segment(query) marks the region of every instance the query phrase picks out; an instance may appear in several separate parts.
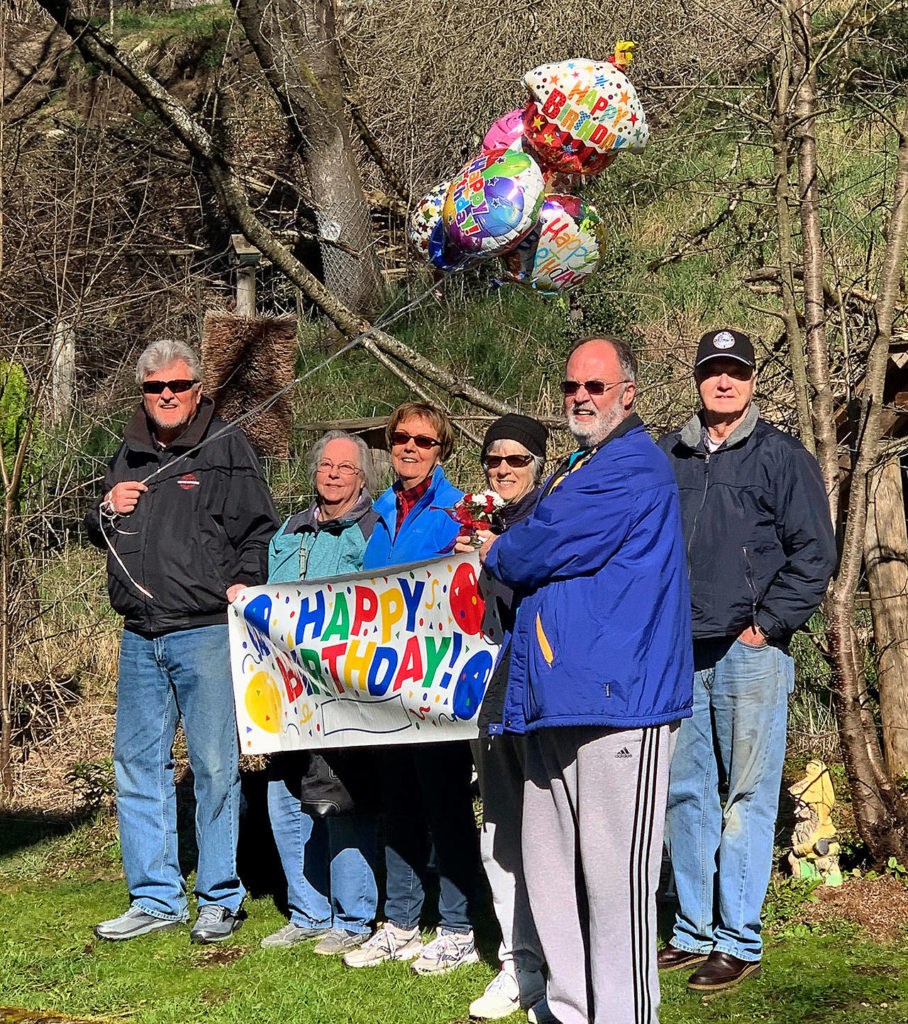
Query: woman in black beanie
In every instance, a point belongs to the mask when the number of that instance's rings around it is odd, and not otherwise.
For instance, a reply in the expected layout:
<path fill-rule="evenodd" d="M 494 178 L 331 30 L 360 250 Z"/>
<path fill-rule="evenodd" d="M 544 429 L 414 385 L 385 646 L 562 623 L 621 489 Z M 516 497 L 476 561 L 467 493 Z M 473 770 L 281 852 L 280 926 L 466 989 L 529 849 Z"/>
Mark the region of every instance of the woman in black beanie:
<path fill-rule="evenodd" d="M 505 649 L 489 683 L 479 715 L 479 739 L 472 745 L 483 799 L 483 823 L 480 838 L 482 860 L 492 892 L 494 908 L 503 939 L 499 948 L 500 971 L 470 1007 L 470 1016 L 481 1019 L 496 1019 L 537 1003 L 545 994 L 542 953 L 531 914 L 523 873 L 520 841 L 524 777 L 524 737 L 510 734 L 489 736 L 489 724 L 500 722 L 507 682 L 509 652 Z M 488 483 L 507 503 L 493 518 L 495 532 L 500 533 L 528 516 L 536 506 L 542 479 L 548 431 L 542 423 L 525 415 L 507 414 L 490 425 L 484 439 L 481 459 Z M 514 613 L 509 605 L 501 608 L 503 624 L 510 629 Z M 470 544 L 459 544 L 458 550 L 471 550 Z"/>

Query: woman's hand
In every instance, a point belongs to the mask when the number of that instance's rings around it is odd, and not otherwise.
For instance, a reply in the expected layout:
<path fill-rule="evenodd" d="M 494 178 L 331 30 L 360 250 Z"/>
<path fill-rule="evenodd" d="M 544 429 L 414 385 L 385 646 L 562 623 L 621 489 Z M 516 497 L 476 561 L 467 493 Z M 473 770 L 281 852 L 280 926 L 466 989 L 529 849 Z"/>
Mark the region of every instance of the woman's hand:
<path fill-rule="evenodd" d="M 247 585 L 240 583 L 236 583 L 227 588 L 226 595 L 229 604 L 232 604 L 243 590 L 247 589 Z"/>
<path fill-rule="evenodd" d="M 494 536 L 489 530 L 474 529 L 471 533 L 460 534 L 457 539 L 454 549 L 455 553 L 470 553 L 481 547 L 481 545 Z"/>

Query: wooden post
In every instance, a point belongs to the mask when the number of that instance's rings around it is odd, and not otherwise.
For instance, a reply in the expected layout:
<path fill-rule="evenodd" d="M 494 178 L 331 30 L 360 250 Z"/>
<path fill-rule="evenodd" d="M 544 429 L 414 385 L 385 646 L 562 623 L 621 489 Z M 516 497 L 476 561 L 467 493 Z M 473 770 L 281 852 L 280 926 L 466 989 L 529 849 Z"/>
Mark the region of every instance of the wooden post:
<path fill-rule="evenodd" d="M 868 490 L 868 508 L 864 555 L 871 602 L 871 610 L 879 660 L 878 675 L 884 752 L 890 776 L 897 777 L 908 772 L 908 539 L 900 458 L 896 455 L 871 474 Z"/>
<path fill-rule="evenodd" d="M 256 290 L 254 266 L 239 266 L 237 270 L 236 293 L 236 315 L 251 318 L 255 317 L 255 296 Z"/>
<path fill-rule="evenodd" d="M 259 249 L 249 243 L 242 234 L 232 234 L 231 243 L 234 250 L 233 261 L 237 267 L 236 290 L 236 315 L 253 319 L 256 315 L 256 268 L 261 264 L 261 253 Z"/>
<path fill-rule="evenodd" d="M 69 321 L 62 319 L 56 325 L 51 346 L 51 419 L 56 425 L 64 420 L 72 408 L 73 386 L 75 371 L 75 337 L 73 328 Z"/>

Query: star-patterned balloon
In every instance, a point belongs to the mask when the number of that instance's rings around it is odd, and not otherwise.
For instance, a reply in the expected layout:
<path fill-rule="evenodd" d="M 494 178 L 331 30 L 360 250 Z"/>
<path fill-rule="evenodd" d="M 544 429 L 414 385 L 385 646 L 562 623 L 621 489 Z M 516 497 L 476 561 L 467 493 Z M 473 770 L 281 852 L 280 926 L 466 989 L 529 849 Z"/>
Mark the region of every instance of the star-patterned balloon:
<path fill-rule="evenodd" d="M 602 172 L 622 151 L 642 152 L 649 140 L 645 114 L 636 91 L 624 72 L 610 62 L 575 59 L 540 66 L 527 73 L 523 80 L 532 96 L 524 111 L 525 139 L 539 155 L 545 171 L 590 174 Z"/>
<path fill-rule="evenodd" d="M 429 242 L 436 224 L 440 221 L 444 202 L 450 183 L 446 181 L 437 185 L 428 193 L 418 201 L 416 208 L 410 218 L 408 228 L 408 237 L 413 247 L 423 259 L 429 260 Z"/>

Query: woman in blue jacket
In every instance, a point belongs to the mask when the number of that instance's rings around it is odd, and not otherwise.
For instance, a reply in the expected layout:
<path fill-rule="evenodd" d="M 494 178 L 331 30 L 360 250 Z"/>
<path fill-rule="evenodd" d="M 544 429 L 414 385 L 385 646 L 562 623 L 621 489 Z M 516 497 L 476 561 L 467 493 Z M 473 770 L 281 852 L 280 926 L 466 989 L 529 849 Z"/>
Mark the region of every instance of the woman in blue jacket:
<path fill-rule="evenodd" d="M 272 757 L 268 787 L 269 816 L 288 886 L 289 923 L 260 942 L 263 947 L 286 947 L 308 939 L 321 938 L 313 952 L 337 955 L 358 947 L 368 937 L 378 904 L 374 872 L 375 824 L 373 815 L 356 813 L 315 819 L 301 809 L 300 780 L 308 765 L 308 752 L 295 752 Z M 368 488 L 373 474 L 370 454 L 363 440 L 340 431 L 330 431 L 317 442 L 310 457 L 310 467 L 317 497 L 309 507 L 287 519 L 269 543 L 269 584 L 340 575 L 360 570 L 367 543 L 377 521 Z"/>
<path fill-rule="evenodd" d="M 382 776 L 386 831 L 387 888 L 384 925 L 361 947 L 345 955 L 344 962 L 348 967 L 370 967 L 389 960 L 413 960 L 412 970 L 420 975 L 441 973 L 478 960 L 469 908 L 478 875 L 478 845 L 470 791 L 471 759 L 467 741 L 456 741 L 383 747 Z M 430 404 L 408 403 L 396 409 L 389 420 L 387 435 L 397 482 L 374 503 L 379 517 L 364 556 L 364 568 L 372 570 L 432 558 L 452 550 L 460 526 L 447 512 L 463 495 L 446 480 L 441 464 L 451 452 L 454 432 L 447 416 Z M 440 924 L 435 939 L 423 946 L 419 929 L 429 858 L 433 843 L 440 882 L 439 907 Z"/>

